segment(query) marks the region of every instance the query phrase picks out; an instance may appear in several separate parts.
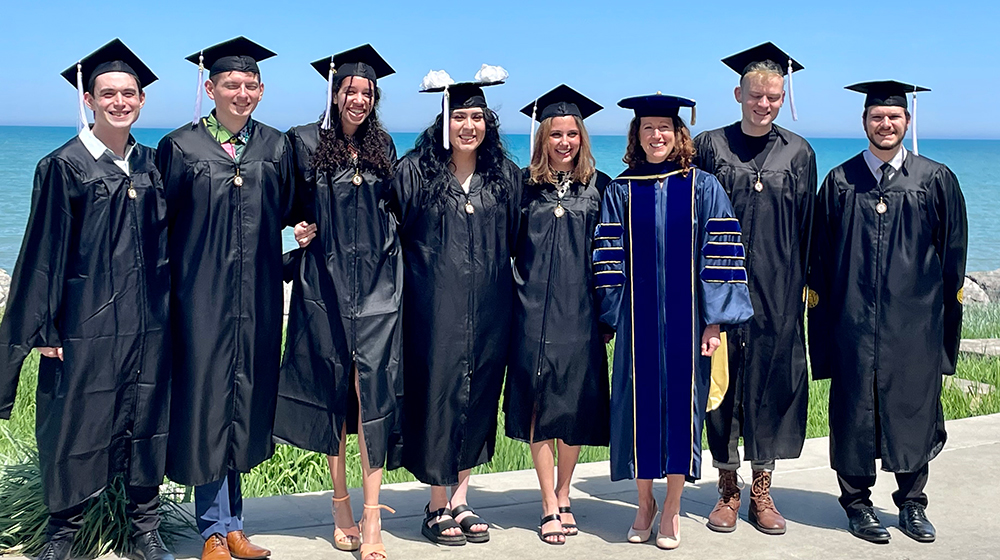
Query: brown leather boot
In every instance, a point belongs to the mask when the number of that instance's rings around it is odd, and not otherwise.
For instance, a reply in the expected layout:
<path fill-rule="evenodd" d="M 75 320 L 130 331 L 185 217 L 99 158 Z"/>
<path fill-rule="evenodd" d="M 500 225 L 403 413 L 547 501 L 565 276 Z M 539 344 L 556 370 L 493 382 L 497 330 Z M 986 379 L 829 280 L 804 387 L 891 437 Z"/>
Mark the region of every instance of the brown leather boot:
<path fill-rule="evenodd" d="M 266 559 L 270 556 L 271 551 L 265 548 L 252 544 L 242 530 L 238 531 L 229 532 L 226 540 L 231 554 L 233 558 L 248 560 L 262 560 Z"/>
<path fill-rule="evenodd" d="M 201 560 L 231 560 L 232 558 L 229 551 L 226 540 L 219 534 L 215 533 L 206 540 L 202 550 Z"/>
<path fill-rule="evenodd" d="M 735 531 L 741 502 L 741 489 L 738 483 L 737 472 L 719 469 L 719 476 L 718 487 L 720 496 L 719 500 L 709 516 L 707 525 L 709 529 L 717 532 L 728 533 Z"/>
<path fill-rule="evenodd" d="M 748 519 L 753 526 L 765 534 L 777 535 L 784 534 L 786 530 L 786 524 L 785 520 L 775 507 L 769 492 L 771 481 L 771 473 L 766 471 L 754 471 L 752 485 Z"/>

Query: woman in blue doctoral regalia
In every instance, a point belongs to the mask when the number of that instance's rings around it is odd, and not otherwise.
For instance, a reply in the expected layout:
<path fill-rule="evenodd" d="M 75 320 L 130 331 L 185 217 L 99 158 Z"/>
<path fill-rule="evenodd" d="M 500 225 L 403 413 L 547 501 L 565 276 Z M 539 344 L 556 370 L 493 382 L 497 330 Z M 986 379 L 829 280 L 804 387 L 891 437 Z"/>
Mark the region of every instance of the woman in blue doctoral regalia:
<path fill-rule="evenodd" d="M 721 345 L 720 325 L 743 323 L 752 316 L 739 236 L 740 228 L 724 190 L 715 177 L 690 166 L 695 151 L 688 129 L 677 113 L 680 106 L 694 108 L 693 100 L 658 94 L 624 99 L 618 105 L 636 111 L 629 128 L 629 142 L 624 161 L 629 168 L 606 188 L 603 199 L 601 223 L 597 226 L 594 256 L 596 284 L 601 302 L 601 322 L 617 334 L 612 380 L 611 425 L 611 479 L 637 478 L 639 508 L 627 540 L 642 543 L 650 538 L 657 509 L 652 490 L 652 479 L 667 477 L 668 487 L 656 543 L 661 549 L 679 546 L 679 510 L 684 481 L 700 478 L 702 428 L 711 386 L 712 356 Z"/>

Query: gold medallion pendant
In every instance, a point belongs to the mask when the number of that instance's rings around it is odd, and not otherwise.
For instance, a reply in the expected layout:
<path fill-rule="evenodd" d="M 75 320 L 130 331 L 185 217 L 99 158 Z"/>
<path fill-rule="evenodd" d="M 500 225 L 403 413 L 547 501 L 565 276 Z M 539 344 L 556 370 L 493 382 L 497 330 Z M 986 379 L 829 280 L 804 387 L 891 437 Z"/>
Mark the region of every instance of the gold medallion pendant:
<path fill-rule="evenodd" d="M 233 181 L 235 186 L 240 188 L 243 184 L 243 178 L 238 174 L 234 177 Z"/>
<path fill-rule="evenodd" d="M 887 210 L 887 205 L 882 201 L 880 201 L 876 206 L 876 210 L 878 214 L 883 214 L 888 211 Z"/>
<path fill-rule="evenodd" d="M 565 209 L 560 204 L 556 206 L 554 210 L 554 214 L 557 218 L 561 218 L 565 213 Z"/>
<path fill-rule="evenodd" d="M 360 186 L 362 184 L 363 180 L 362 176 L 360 174 L 356 173 L 352 179 L 352 183 L 356 186 Z"/>
<path fill-rule="evenodd" d="M 467 201 L 464 208 L 466 213 L 471 215 L 472 214 L 473 214 L 475 210 L 473 205 L 472 205 L 471 201 Z"/>
<path fill-rule="evenodd" d="M 763 188 L 763 187 L 762 183 L 758 180 L 755 184 L 753 189 L 757 192 L 762 192 Z"/>
<path fill-rule="evenodd" d="M 127 190 L 127 194 L 130 199 L 136 199 L 137 197 L 137 191 L 132 187 L 131 187 Z"/>

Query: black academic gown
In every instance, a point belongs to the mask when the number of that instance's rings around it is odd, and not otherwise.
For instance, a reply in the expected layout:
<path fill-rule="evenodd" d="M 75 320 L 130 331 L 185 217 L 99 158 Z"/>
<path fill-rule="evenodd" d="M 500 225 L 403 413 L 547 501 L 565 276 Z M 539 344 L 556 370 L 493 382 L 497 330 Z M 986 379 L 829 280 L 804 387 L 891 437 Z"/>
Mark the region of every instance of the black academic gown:
<path fill-rule="evenodd" d="M 315 123 L 291 129 L 288 133 L 294 152 L 298 204 L 295 219 L 317 224 L 317 236 L 305 250 L 295 250 L 294 275 L 274 430 L 275 438 L 306 449 L 336 456 L 339 452 L 341 428 L 347 423 L 349 433 L 357 433 L 358 408 L 352 376 L 353 363 L 357 363 L 362 421 L 370 466 L 379 469 L 385 465 L 387 453 L 399 440 L 398 400 L 403 390 L 399 372 L 401 329 L 397 328 L 402 294 L 402 266 L 395 221 L 386 207 L 392 178 L 382 179 L 363 171 L 361 185 L 353 184 L 354 168 L 319 173 L 311 162 L 320 140 L 320 126 Z M 390 468 L 399 465 L 399 449 L 390 456 Z M 391 161 L 395 161 L 395 149 L 390 139 L 386 148 Z"/>
<path fill-rule="evenodd" d="M 593 233 L 600 220 L 601 197 L 610 177 L 597 171 L 586 186 L 575 182 L 560 201 L 554 185 L 530 184 L 528 171 L 524 170 L 520 225 L 514 260 L 514 278 L 516 295 L 514 299 L 511 350 L 504 400 L 506 435 L 528 443 L 531 435 L 531 421 L 535 418 L 534 441 L 560 439 L 570 445 L 608 445 L 610 428 L 607 354 L 600 333 L 592 264 Z M 556 208 L 562 208 L 562 216 L 555 216 Z"/>
<path fill-rule="evenodd" d="M 804 443 L 807 421 L 808 387 L 804 321 L 805 309 L 804 288 L 811 219 L 817 184 L 815 154 L 807 142 L 795 134 L 774 124 L 776 139 L 759 171 L 738 122 L 723 128 L 705 132 L 695 138 L 698 166 L 717 177 L 728 195 L 742 227 L 748 285 L 754 310 L 753 319 L 729 332 L 730 381 L 726 396 L 720 406 L 707 414 L 708 439 L 714 460 L 729 462 L 728 445 L 734 421 L 742 427 L 745 459 L 763 461 L 799 457 Z M 755 188 L 758 178 L 762 187 L 759 192 Z"/>
<path fill-rule="evenodd" d="M 955 175 L 943 165 L 908 152 L 901 169 L 881 189 L 860 153 L 827 174 L 817 199 L 809 283 L 810 293 L 809 326 L 811 363 L 814 379 L 831 379 L 829 416 L 832 467 L 842 475 L 875 475 L 875 459 L 880 457 L 883 471 L 917 472 L 944 447 L 946 435 L 940 398 L 942 377 L 955 372 L 961 333 L 962 301 L 967 239 L 967 226 L 964 199 Z M 880 200 L 886 205 L 884 214 L 877 211 Z"/>
<path fill-rule="evenodd" d="M 186 125 L 163 137 L 157 149 L 157 163 L 166 187 L 169 212 L 174 355 L 172 415 L 167 472 L 170 479 L 186 485 L 201 485 L 221 479 L 231 470 L 247 472 L 273 453 L 272 431 L 277 394 L 283 307 L 281 228 L 290 224 L 293 175 L 292 147 L 283 133 L 256 121 L 238 166 L 200 120 L 197 125 Z M 237 172 L 243 185 L 235 185 Z"/>
<path fill-rule="evenodd" d="M 456 485 L 459 472 L 490 461 L 494 452 L 498 409 L 507 357 L 513 289 L 510 250 L 516 238 L 521 192 L 521 175 L 516 165 L 508 160 L 503 165 L 503 181 L 485 185 L 480 175 L 473 175 L 468 196 L 452 174 L 431 181 L 421 176 L 416 156 L 406 156 L 398 162 L 393 184 L 393 209 L 397 213 L 404 260 L 404 379 L 403 466 L 422 482 L 435 485 Z M 475 211 L 466 213 L 467 200 Z M 440 181 L 448 181 L 438 193 Z"/>
<path fill-rule="evenodd" d="M 40 161 L 35 173 L 31 212 L 12 280 L 10 296 L 0 331 L 0 418 L 10 417 L 22 363 L 33 347 L 63 347 L 64 359 L 40 358 L 36 403 L 36 431 L 45 502 L 50 511 L 61 511 L 79 504 L 103 490 L 114 473 L 124 472 L 127 485 L 151 487 L 162 483 L 166 459 L 170 377 L 168 339 L 169 269 L 167 259 L 166 206 L 152 148 L 135 144 L 129 160 L 130 174 L 126 175 L 106 154 L 95 160 L 79 138 L 74 138 Z"/>

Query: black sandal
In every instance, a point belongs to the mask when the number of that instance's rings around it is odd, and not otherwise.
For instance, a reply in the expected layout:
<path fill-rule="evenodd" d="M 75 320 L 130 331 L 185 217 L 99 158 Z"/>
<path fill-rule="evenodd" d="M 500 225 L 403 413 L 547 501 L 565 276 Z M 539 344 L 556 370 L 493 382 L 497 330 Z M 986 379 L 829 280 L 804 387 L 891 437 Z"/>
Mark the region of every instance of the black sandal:
<path fill-rule="evenodd" d="M 538 530 L 539 537 L 544 543 L 552 545 L 561 545 L 565 544 L 565 535 L 562 530 L 542 533 L 542 527 L 547 523 L 553 521 L 561 521 L 560 514 L 551 514 L 541 518 Z M 546 539 L 553 537 L 557 537 L 562 536 L 563 540 L 550 541 Z"/>
<path fill-rule="evenodd" d="M 475 532 L 470 529 L 475 525 L 480 524 L 488 525 L 484 520 L 476 515 L 472 507 L 465 504 L 456 507 L 451 510 L 451 515 L 461 527 L 464 536 L 467 541 L 471 543 L 484 543 L 490 540 L 489 530 Z M 466 512 L 472 513 L 460 521 L 456 520 L 459 515 Z"/>
<path fill-rule="evenodd" d="M 563 524 L 564 534 L 567 536 L 576 536 L 579 532 L 576 524 Z M 569 506 L 562 506 L 558 508 L 559 513 L 567 513 L 572 514 L 571 507 Z"/>
<path fill-rule="evenodd" d="M 421 527 L 421 534 L 433 543 L 448 546 L 460 546 L 466 544 L 466 537 L 464 534 L 456 535 L 445 535 L 444 531 L 454 528 L 462 528 L 453 518 L 433 523 L 430 527 L 427 523 L 438 517 L 450 514 L 447 508 L 441 508 L 432 512 L 429 509 L 429 502 L 425 507 L 425 515 Z"/>

